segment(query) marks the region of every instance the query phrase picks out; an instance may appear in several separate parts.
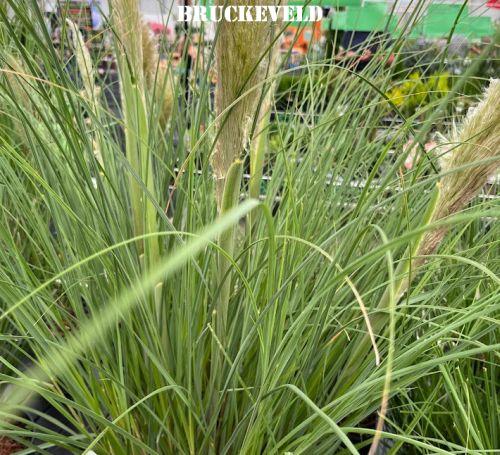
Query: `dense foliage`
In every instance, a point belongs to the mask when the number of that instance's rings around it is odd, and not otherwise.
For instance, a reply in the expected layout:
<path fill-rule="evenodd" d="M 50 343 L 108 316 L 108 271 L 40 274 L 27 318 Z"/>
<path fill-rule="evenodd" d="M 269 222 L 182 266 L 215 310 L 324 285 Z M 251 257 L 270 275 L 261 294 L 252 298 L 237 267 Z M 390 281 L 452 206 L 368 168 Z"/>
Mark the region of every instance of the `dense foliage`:
<path fill-rule="evenodd" d="M 411 150 L 403 146 L 411 139 L 423 146 L 439 124 L 442 141 L 453 140 L 451 121 L 462 121 L 449 112 L 470 76 L 493 51 L 491 43 L 450 86 L 437 81 L 431 90 L 441 92 L 403 113 L 388 95 L 395 85 L 393 70 L 385 64 L 384 52 L 360 73 L 330 61 L 314 61 L 303 65 L 301 88 L 290 95 L 285 115 L 271 115 L 267 122 L 252 108 L 247 137 L 265 136 L 259 202 L 247 200 L 249 177 L 248 150 L 242 150 L 242 183 L 237 182 L 236 207 L 218 215 L 211 158 L 223 117 L 232 111 L 227 105 L 217 119 L 211 104 L 212 51 L 194 65 L 189 98 L 185 96 L 185 79 L 169 70 L 172 54 L 166 54 L 166 70 L 149 64 L 149 73 L 140 73 L 144 58 L 139 31 L 116 21 L 138 21 L 128 16 L 111 18 L 121 84 L 122 109 L 117 109 L 112 90 L 97 75 L 96 66 L 76 30 L 68 24 L 55 48 L 35 0 L 0 2 L 0 382 L 0 435 L 23 445 L 28 453 L 47 454 L 56 447 L 78 454 L 94 449 L 97 454 L 357 453 L 367 449 L 376 437 L 389 453 L 485 453 L 500 446 L 498 419 L 499 282 L 500 258 L 497 187 L 491 181 L 463 207 L 440 218 L 427 216 L 435 201 L 436 183 L 449 175 L 473 175 L 479 165 L 498 163 L 498 149 L 488 158 L 443 171 L 438 157 L 461 145 L 451 141 L 419 154 L 411 171 L 402 166 Z M 272 81 L 288 74 L 279 67 L 256 87 L 246 89 L 263 104 Z M 444 232 L 435 250 L 424 250 L 427 232 Z M 407 39 L 404 30 L 391 45 L 396 53 Z M 222 300 L 227 313 L 223 327 L 216 321 Z M 115 8 L 132 7 L 135 1 L 115 1 Z M 425 261 L 412 261 L 418 251 L 427 251 Z M 226 252 L 228 232 L 233 240 Z"/>

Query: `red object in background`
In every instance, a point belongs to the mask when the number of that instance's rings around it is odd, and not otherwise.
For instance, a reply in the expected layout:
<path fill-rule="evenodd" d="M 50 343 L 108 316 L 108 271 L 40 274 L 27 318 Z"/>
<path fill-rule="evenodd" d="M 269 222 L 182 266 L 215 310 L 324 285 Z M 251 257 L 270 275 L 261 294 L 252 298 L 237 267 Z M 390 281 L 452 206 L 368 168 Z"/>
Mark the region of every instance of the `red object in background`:
<path fill-rule="evenodd" d="M 314 42 L 320 41 L 321 35 L 321 30 L 320 26 L 315 24 L 299 28 L 293 25 L 286 27 L 285 36 L 281 44 L 282 50 L 288 50 L 291 45 L 293 50 L 302 54 L 306 54 L 310 45 Z"/>
<path fill-rule="evenodd" d="M 486 4 L 486 6 L 493 8 L 500 9 L 500 0 L 489 0 Z"/>
<path fill-rule="evenodd" d="M 17 452 L 23 449 L 23 446 L 22 446 L 16 442 L 11 439 L 4 436 L 0 438 L 0 455 L 9 455 Z"/>

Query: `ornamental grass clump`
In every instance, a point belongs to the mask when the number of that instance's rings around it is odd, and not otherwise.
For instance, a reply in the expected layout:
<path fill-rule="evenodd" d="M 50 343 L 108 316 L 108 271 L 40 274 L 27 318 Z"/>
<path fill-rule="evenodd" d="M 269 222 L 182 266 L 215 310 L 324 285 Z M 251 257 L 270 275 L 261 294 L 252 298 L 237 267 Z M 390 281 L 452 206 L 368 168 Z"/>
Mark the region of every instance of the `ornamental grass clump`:
<path fill-rule="evenodd" d="M 92 100 L 81 91 L 86 64 L 76 68 L 78 49 L 84 49 L 63 32 L 60 46 L 52 42 L 36 0 L 4 0 L 10 13 L 0 6 L 0 436 L 23 447 L 24 452 L 47 454 L 58 450 L 77 455 L 356 454 L 392 440 L 392 454 L 487 453 L 498 448 L 498 351 L 500 350 L 497 319 L 500 312 L 498 192 L 491 184 L 488 195 L 474 193 L 490 171 L 482 168 L 497 158 L 469 156 L 467 164 L 450 155 L 468 149 L 469 144 L 486 145 L 494 132 L 483 119 L 482 129 L 453 139 L 453 149 L 448 154 L 453 164 L 438 172 L 431 152 L 410 170 L 402 170 L 408 137 L 425 137 L 462 94 L 461 83 L 468 83 L 471 72 L 454 76 L 448 95 L 418 107 L 415 117 L 405 118 L 396 108 L 388 115 L 385 94 L 409 69 L 382 66 L 391 52 L 399 59 L 408 33 L 388 43 L 360 75 L 327 60 L 305 60 L 301 68 L 274 73 L 266 66 L 267 80 L 246 82 L 236 58 L 226 69 L 229 86 L 220 74 L 217 114 L 213 110 L 210 71 L 216 58 L 210 50 L 192 65 L 186 97 L 186 78 L 169 78 L 174 93 L 178 95 L 164 131 L 160 134 L 158 98 L 161 75 L 143 62 L 156 51 L 142 38 L 140 16 L 132 20 L 134 29 L 119 24 L 137 3 L 114 1 L 104 34 L 114 38 L 123 95 L 123 114 L 109 102 L 108 77 L 95 76 L 96 93 Z M 259 126 L 268 103 L 260 90 L 275 78 L 301 71 L 298 83 L 283 91 L 287 101 L 269 121 L 269 128 Z M 241 162 L 246 164 L 258 137 L 267 143 L 265 185 L 252 185 L 251 193 L 262 200 L 240 201 L 248 197 L 247 174 L 242 185 Z M 216 52 L 243 52 L 244 61 L 269 61 L 258 35 L 241 49 L 230 43 L 232 26 L 215 35 L 226 39 Z M 218 204 L 214 191 L 217 164 L 225 187 Z M 423 253 L 424 236 L 440 236 L 438 248 Z M 156 227 L 146 225 L 147 202 L 155 207 Z M 93 154 L 96 141 L 102 154 L 102 166 Z M 154 179 L 138 158 L 148 158 Z M 149 253 L 156 243 L 160 253 L 155 261 Z M 142 222 L 142 234 L 136 236 L 137 214 Z M 100 52 L 89 52 L 95 69 Z M 474 55 L 471 71 L 483 61 Z M 416 15 L 423 2 L 412 1 Z M 453 184 L 452 175 L 468 170 Z M 378 305 L 386 291 L 388 305 Z M 454 195 L 462 201 L 445 204 Z M 216 215 L 237 204 L 231 213 Z M 229 157 L 222 167 L 221 151 Z M 376 427 L 378 409 L 383 418 Z"/>
<path fill-rule="evenodd" d="M 500 78 L 491 81 L 481 101 L 475 108 L 471 109 L 458 130 L 441 158 L 442 170 L 443 175 L 436 186 L 422 221 L 422 227 L 426 228 L 425 232 L 421 233 L 411 249 L 408 256 L 400 262 L 396 271 L 397 281 L 387 288 L 377 306 L 378 310 L 387 310 L 392 300 L 395 305 L 409 289 L 419 267 L 436 252 L 449 229 L 449 224 L 439 226 L 440 222 L 459 213 L 481 191 L 489 178 L 497 172 L 500 166 L 500 110 L 497 103 L 500 98 Z M 371 340 L 366 334 L 355 349 L 339 382 L 340 390 L 345 390 L 356 378 L 355 372 L 368 352 Z M 381 335 L 389 318 L 387 314 L 377 313 L 371 319 L 373 330 Z"/>

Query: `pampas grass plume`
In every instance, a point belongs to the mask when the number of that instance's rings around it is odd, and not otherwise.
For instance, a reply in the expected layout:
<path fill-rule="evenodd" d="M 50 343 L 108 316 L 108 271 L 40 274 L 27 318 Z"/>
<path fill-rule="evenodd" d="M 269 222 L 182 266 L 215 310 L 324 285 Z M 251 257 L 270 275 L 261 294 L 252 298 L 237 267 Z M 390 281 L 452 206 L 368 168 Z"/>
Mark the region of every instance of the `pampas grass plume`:
<path fill-rule="evenodd" d="M 448 151 L 442 159 L 442 170 L 444 175 L 439 182 L 439 195 L 431 222 L 435 222 L 459 212 L 477 195 L 487 182 L 488 178 L 498 170 L 500 162 L 500 79 L 494 79 L 490 83 L 481 102 L 474 108 L 470 110 L 461 128 L 456 132 L 452 143 L 457 144 Z M 429 232 L 425 235 L 417 254 L 421 256 L 431 254 L 436 250 L 446 234 L 447 229 L 443 227 Z"/>

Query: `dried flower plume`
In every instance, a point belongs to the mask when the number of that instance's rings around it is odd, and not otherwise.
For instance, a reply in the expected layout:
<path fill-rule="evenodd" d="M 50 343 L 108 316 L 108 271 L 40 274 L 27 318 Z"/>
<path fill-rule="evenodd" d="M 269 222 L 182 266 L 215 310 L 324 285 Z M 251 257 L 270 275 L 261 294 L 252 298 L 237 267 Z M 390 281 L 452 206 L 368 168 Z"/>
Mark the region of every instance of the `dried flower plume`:
<path fill-rule="evenodd" d="M 76 59 L 79 70 L 83 83 L 84 93 L 88 100 L 92 100 L 95 95 L 96 95 L 94 77 L 94 71 L 91 57 L 88 49 L 85 43 L 81 32 L 74 22 L 69 19 L 65 19 L 71 31 L 71 35 Z"/>
<path fill-rule="evenodd" d="M 150 87 L 154 83 L 157 66 L 158 66 L 159 56 L 148 25 L 143 22 L 141 28 L 141 32 L 143 63 L 143 72 L 147 87 Z"/>
<path fill-rule="evenodd" d="M 5 76 L 9 84 L 15 98 L 20 107 L 33 116 L 32 118 L 36 117 L 36 111 L 33 106 L 30 96 L 27 92 L 31 87 L 28 80 L 23 75 L 27 73 L 21 62 L 9 55 L 6 60 Z M 13 117 L 13 125 L 17 134 L 22 138 L 24 143 L 28 143 L 26 133 L 25 126 L 22 121 L 15 117 Z M 34 92 L 30 94 L 34 97 Z"/>
<path fill-rule="evenodd" d="M 440 192 L 431 222 L 437 221 L 460 211 L 477 195 L 487 182 L 488 177 L 495 173 L 499 167 L 500 157 L 500 110 L 499 106 L 500 96 L 500 78 L 491 81 L 482 101 L 475 108 L 470 110 L 459 132 L 455 134 L 453 142 L 458 145 L 452 148 L 445 156 L 442 162 L 443 177 L 440 181 Z M 447 231 L 444 227 L 427 233 L 424 238 L 417 254 L 425 256 L 434 252 L 441 242 Z"/>
<path fill-rule="evenodd" d="M 219 34 L 216 45 L 216 56 L 217 84 L 215 98 L 217 116 L 218 116 L 245 92 L 263 81 L 265 77 L 268 60 L 263 54 L 269 46 L 272 29 L 269 22 L 230 22 L 222 21 L 219 25 Z M 221 117 L 218 122 L 219 137 L 212 158 L 212 163 L 216 181 L 216 197 L 219 209 L 221 208 L 225 179 L 229 169 L 233 162 L 244 155 L 248 144 L 251 123 L 257 109 L 259 98 L 257 90 L 241 98 L 228 115 L 227 118 Z M 219 0 L 217 4 L 224 5 L 269 5 L 274 3 L 268 0 L 262 1 L 252 0 L 245 2 L 238 0 L 230 0 L 229 3 Z"/>
<path fill-rule="evenodd" d="M 138 0 L 111 0 L 110 5 L 112 8 L 112 13 L 113 23 L 116 30 L 116 34 L 119 38 L 119 46 L 122 56 L 126 56 L 129 67 L 138 83 L 143 79 L 143 50 L 142 45 L 143 33 L 141 33 L 142 25 L 139 4 Z"/>
<path fill-rule="evenodd" d="M 143 66 L 143 73 L 147 90 L 155 90 L 155 97 L 159 102 L 159 121 L 161 129 L 164 130 L 171 115 L 174 101 L 174 96 L 173 81 L 167 66 L 161 64 L 157 48 L 148 25 L 144 22 L 142 25 L 142 44 Z"/>

